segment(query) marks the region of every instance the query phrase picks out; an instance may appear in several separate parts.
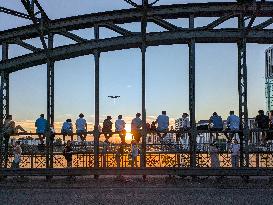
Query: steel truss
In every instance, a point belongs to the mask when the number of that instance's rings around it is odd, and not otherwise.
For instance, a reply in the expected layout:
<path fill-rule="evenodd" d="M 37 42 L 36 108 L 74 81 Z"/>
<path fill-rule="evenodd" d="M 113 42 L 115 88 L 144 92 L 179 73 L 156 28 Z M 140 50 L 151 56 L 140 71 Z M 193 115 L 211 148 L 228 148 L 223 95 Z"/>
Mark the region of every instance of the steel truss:
<path fill-rule="evenodd" d="M 189 48 L 189 107 L 191 122 L 191 166 L 196 167 L 196 139 L 197 133 L 195 119 L 195 43 L 238 43 L 238 81 L 239 103 L 239 113 L 241 121 L 241 129 L 244 130 L 241 142 L 242 142 L 242 165 L 248 166 L 249 160 L 247 147 L 249 131 L 247 124 L 248 115 L 247 104 L 247 74 L 246 47 L 247 43 L 255 43 L 266 44 L 273 43 L 273 29 L 265 29 L 273 23 L 273 2 L 259 2 L 251 4 L 221 3 L 187 4 L 164 6 L 155 6 L 149 5 L 147 0 L 143 0 L 142 6 L 132 5 L 138 8 L 71 17 L 62 19 L 50 20 L 37 0 L 21 0 L 26 9 L 27 14 L 5 9 L 0 6 L 0 11 L 20 17 L 32 20 L 33 25 L 16 28 L 0 32 L 0 40 L 3 56 L 0 62 L 1 84 L 0 114 L 2 122 L 9 111 L 9 78 L 9 74 L 32 66 L 47 64 L 47 115 L 49 123 L 54 125 L 54 62 L 85 55 L 93 54 L 95 59 L 95 126 L 94 133 L 95 139 L 94 143 L 95 167 L 99 167 L 99 84 L 99 61 L 101 52 L 105 52 L 131 48 L 140 48 L 142 55 L 142 109 L 143 125 L 146 125 L 145 78 L 146 48 L 150 46 L 181 44 L 188 44 Z M 31 51 L 32 53 L 9 59 L 7 54 L 9 44 L 16 44 Z M 89 40 L 72 33 L 71 31 L 86 28 L 95 28 L 95 39 Z M 56 47 L 53 46 L 55 33 L 75 41 L 74 44 Z M 218 17 L 213 22 L 201 27 L 194 27 L 194 20 L 199 17 Z M 189 28 L 182 28 L 172 24 L 168 19 L 188 18 L 189 22 Z M 99 35 L 100 28 L 108 28 L 121 36 L 102 39 Z M 233 18 L 238 18 L 238 28 L 217 29 L 218 26 Z M 120 24 L 141 22 L 141 32 L 133 32 L 123 28 Z M 154 23 L 166 31 L 147 33 L 147 23 Z M 40 37 L 43 47 L 39 48 L 25 42 L 25 40 Z M 142 145 L 143 150 L 141 163 L 142 167 L 146 167 L 146 139 Z M 253 25 L 256 17 L 268 17 L 268 19 L 257 25 Z M 143 132 L 143 138 L 146 138 L 146 128 Z M 246 27 L 246 19 L 251 19 Z M 34 11 L 35 5 L 38 13 Z M 40 19 L 36 14 L 41 14 Z M 45 38 L 49 38 L 46 44 Z M 3 138 L 1 135 L 1 143 Z"/>

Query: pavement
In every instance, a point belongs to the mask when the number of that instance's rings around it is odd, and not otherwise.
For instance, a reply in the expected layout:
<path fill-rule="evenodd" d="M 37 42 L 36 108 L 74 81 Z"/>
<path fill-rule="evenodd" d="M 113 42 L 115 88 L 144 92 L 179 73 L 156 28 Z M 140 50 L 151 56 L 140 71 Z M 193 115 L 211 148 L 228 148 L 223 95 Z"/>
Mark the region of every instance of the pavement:
<path fill-rule="evenodd" d="M 148 177 L 145 182 L 140 176 L 125 177 L 118 181 L 116 177 L 106 176 L 96 180 L 91 177 L 79 177 L 75 180 L 67 180 L 63 177 L 56 177 L 47 182 L 43 177 L 22 178 L 11 178 L 5 179 L 0 182 L 0 205 L 28 205 L 55 204 L 59 205 L 78 204 L 129 204 L 131 205 L 138 204 L 142 205 L 147 204 L 185 204 L 189 205 L 194 204 L 237 204 L 273 205 L 273 184 L 269 179 L 264 177 L 260 178 L 251 178 L 247 184 L 239 177 L 225 178 L 220 181 L 214 178 L 201 178 L 193 181 L 189 178 Z"/>

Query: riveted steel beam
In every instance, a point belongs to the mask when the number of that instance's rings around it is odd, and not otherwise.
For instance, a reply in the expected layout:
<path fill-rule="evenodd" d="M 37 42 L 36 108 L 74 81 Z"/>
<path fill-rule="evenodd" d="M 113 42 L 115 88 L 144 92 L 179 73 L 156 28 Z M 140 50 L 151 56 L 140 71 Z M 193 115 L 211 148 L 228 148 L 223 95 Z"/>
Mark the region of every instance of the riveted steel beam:
<path fill-rule="evenodd" d="M 100 24 L 101 27 L 104 27 L 109 29 L 113 31 L 122 35 L 127 36 L 133 35 L 133 32 L 130 31 L 114 24 L 112 23 L 103 23 L 105 24 Z"/>
<path fill-rule="evenodd" d="M 36 52 L 43 50 L 41 49 L 36 47 L 23 41 L 19 39 L 17 39 L 13 42 L 16 44 L 22 47 L 31 51 Z"/>
<path fill-rule="evenodd" d="M 170 5 L 166 6 L 159 6 L 149 7 L 147 11 L 147 18 L 155 17 L 163 19 L 189 18 L 190 15 L 194 15 L 196 17 L 219 17 L 227 15 L 231 13 L 235 13 L 239 14 L 242 13 L 247 16 L 252 15 L 256 10 L 259 5 L 259 12 L 257 13 L 257 17 L 272 17 L 273 9 L 273 2 L 269 2 L 261 4 L 259 2 L 255 5 L 251 5 L 247 7 L 233 3 L 215 3 L 193 4 Z M 141 20 L 142 14 L 140 9 L 128 9 L 126 10 L 115 11 L 100 13 L 83 15 L 79 16 L 71 17 L 63 19 L 51 20 L 47 27 L 48 28 L 41 28 L 42 32 L 46 35 L 50 32 L 52 33 L 60 31 L 64 29 L 68 31 L 81 29 L 94 27 L 96 25 L 110 22 L 114 24 L 120 24 L 136 22 L 140 22 Z M 0 32 L 0 42 L 12 40 L 15 38 L 19 38 L 22 40 L 39 37 L 40 34 L 37 30 L 34 25 L 31 25 Z"/>
<path fill-rule="evenodd" d="M 168 32 L 148 33 L 146 36 L 146 45 L 149 46 L 168 45 L 177 44 L 188 44 L 194 35 L 195 43 L 238 43 L 243 36 L 243 33 L 241 29 L 222 29 L 206 31 L 190 31 L 186 29 L 175 32 Z M 55 61 L 63 60 L 93 53 L 95 49 L 99 49 L 102 52 L 112 51 L 133 48 L 140 48 L 142 40 L 141 36 L 136 34 L 132 36 L 123 36 L 107 39 L 102 39 L 98 41 L 92 40 L 82 43 L 53 48 L 49 54 L 50 58 Z M 46 62 L 47 54 L 45 50 L 35 53 L 29 54 L 0 62 L 0 71 L 5 70 L 9 72 L 14 72 L 25 68 L 47 63 Z M 250 31 L 245 38 L 246 43 L 267 43 L 265 44 L 273 43 L 273 30 L 264 30 L 260 31 Z"/>
<path fill-rule="evenodd" d="M 10 9 L 4 7 L 0 7 L 0 12 L 4 13 L 18 17 L 26 19 L 31 20 L 30 16 L 27 14 L 20 12 Z"/>

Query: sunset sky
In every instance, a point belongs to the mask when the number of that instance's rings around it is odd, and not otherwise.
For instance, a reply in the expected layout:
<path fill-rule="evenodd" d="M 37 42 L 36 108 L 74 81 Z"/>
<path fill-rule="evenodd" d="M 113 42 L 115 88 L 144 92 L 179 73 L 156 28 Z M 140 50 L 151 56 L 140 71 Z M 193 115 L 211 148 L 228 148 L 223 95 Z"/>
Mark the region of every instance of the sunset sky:
<path fill-rule="evenodd" d="M 237 74 L 237 46 L 233 44 L 196 44 L 196 105 L 197 119 L 208 119 L 215 110 L 225 119 L 230 109 L 238 113 Z M 147 51 L 147 71 L 146 75 L 147 85 L 147 115 L 149 120 L 155 119 L 162 110 L 166 110 L 171 119 L 179 118 L 183 112 L 188 112 L 188 45 L 183 45 L 149 47 Z M 128 124 L 136 113 L 141 111 L 141 54 L 139 49 L 130 49 L 101 54 L 100 75 L 100 113 L 102 122 L 106 115 L 112 115 L 114 121 L 118 114 L 122 114 Z M 94 59 L 92 55 L 88 55 L 55 63 L 55 122 L 61 122 L 70 117 L 74 122 L 80 112 L 84 113 L 89 124 L 94 122 Z M 41 113 L 46 113 L 46 65 L 36 66 L 11 74 L 10 89 L 11 112 L 16 120 L 29 129 L 33 127 L 33 123 Z M 247 48 L 249 107 L 249 116 L 254 117 L 259 109 L 265 109 L 264 73 L 265 63 L 264 52 L 270 45 L 247 44 Z M 120 0 L 47 0 L 40 1 L 48 15 L 52 19 L 111 10 L 129 8 L 129 5 Z M 0 31 L 32 23 L 27 20 L 17 18 L 0 12 Z M 9 8 L 25 12 L 19 0 L 0 0 L 0 5 Z M 10 48 L 9 56 L 13 57 L 29 52 L 13 44 Z M 198 0 L 162 0 L 156 5 L 177 3 L 208 2 Z M 73 32 L 87 39 L 93 38 L 93 29 L 87 29 Z M 71 43 L 72 41 L 60 36 L 55 35 L 55 47 Z M 117 34 L 106 29 L 101 29 L 101 38 L 117 36 Z M 195 24 L 199 27 L 215 19 L 197 18 Z M 130 31 L 140 31 L 140 24 L 122 25 Z M 179 26 L 187 26 L 187 19 L 169 21 Z M 227 22 L 221 27 L 237 27 L 236 19 Z M 162 31 L 159 27 L 153 24 L 148 24 L 148 31 Z M 110 95 L 119 95 L 122 97 L 115 101 L 106 97 Z M 36 46 L 41 46 L 39 39 L 27 41 Z M 255 24 L 262 20 L 258 19 Z"/>

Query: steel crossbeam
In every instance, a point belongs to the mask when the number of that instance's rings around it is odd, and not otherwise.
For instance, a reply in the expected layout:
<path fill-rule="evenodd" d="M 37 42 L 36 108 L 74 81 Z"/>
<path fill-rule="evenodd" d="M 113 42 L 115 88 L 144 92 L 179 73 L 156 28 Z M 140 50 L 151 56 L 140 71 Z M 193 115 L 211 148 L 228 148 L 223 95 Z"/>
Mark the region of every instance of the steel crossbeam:
<path fill-rule="evenodd" d="M 148 19 L 151 18 L 170 19 L 185 18 L 189 18 L 192 14 L 196 17 L 220 17 L 232 14 L 238 14 L 243 13 L 247 16 L 252 15 L 255 10 L 256 12 L 257 6 L 251 6 L 248 7 L 240 6 L 235 3 L 207 3 L 205 4 L 186 4 L 178 5 L 160 6 L 149 8 L 147 11 L 147 15 Z M 49 30 L 42 28 L 45 35 L 49 32 L 58 32 L 64 29 L 68 31 L 94 27 L 96 25 L 105 23 L 120 24 L 136 22 L 140 22 L 142 14 L 140 9 L 130 9 L 128 10 L 124 10 L 107 12 L 94 14 L 90 14 L 72 17 L 70 17 L 63 19 L 51 20 L 51 21 L 47 28 Z M 4 41 L 13 40 L 15 37 L 24 40 L 26 39 L 39 37 L 37 30 L 34 25 L 30 25 L 19 28 L 12 29 L 5 31 L 0 31 L 0 44 Z M 272 17 L 273 7 L 272 1 L 267 3 L 263 4 L 256 3 L 261 6 L 260 7 L 257 17 Z M 268 25 L 273 24 L 268 21 L 266 21 Z"/>
<path fill-rule="evenodd" d="M 167 45 L 178 44 L 188 44 L 193 36 L 195 37 L 195 43 L 235 43 L 239 42 L 243 35 L 242 29 L 221 29 L 205 31 L 190 31 L 187 29 L 174 32 L 167 32 L 147 33 L 146 40 L 147 46 Z M 103 52 L 132 48 L 141 48 L 141 36 L 137 34 L 130 36 L 122 36 L 106 39 L 100 39 L 99 41 L 93 40 L 86 41 L 85 43 L 78 43 L 54 48 L 49 54 L 52 60 L 57 61 L 80 56 L 92 54 L 96 48 Z M 14 72 L 29 67 L 39 65 L 46 63 L 47 54 L 45 50 L 30 54 L 29 54 L 14 58 L 4 61 L 0 61 L 0 70 L 5 70 L 9 72 Z M 249 31 L 245 39 L 247 43 L 273 43 L 273 30 L 268 29 L 263 31 Z"/>

